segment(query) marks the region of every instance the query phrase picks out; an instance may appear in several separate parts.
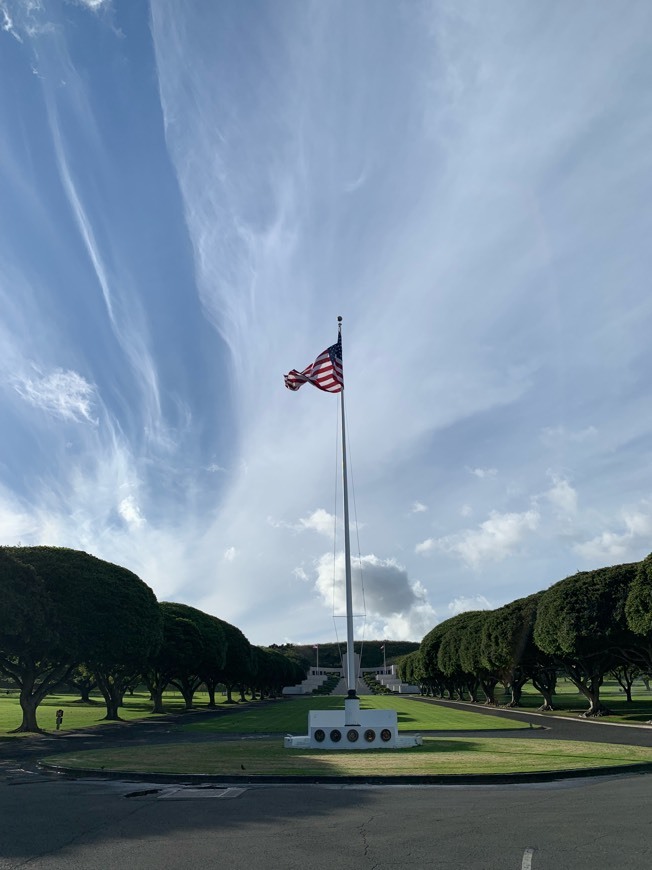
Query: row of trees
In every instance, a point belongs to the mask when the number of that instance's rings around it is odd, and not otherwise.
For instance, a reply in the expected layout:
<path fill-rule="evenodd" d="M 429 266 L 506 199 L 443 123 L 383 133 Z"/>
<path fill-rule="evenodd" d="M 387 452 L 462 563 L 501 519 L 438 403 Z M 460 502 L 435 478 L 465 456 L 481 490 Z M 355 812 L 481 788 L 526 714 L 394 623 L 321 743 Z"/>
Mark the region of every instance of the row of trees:
<path fill-rule="evenodd" d="M 119 719 L 118 709 L 128 688 L 143 681 L 151 692 L 155 712 L 162 712 L 162 694 L 170 684 L 181 690 L 187 709 L 192 706 L 194 694 L 201 685 L 207 686 L 210 706 L 214 706 L 217 685 L 225 685 L 229 702 L 236 688 L 243 698 L 246 688 L 255 697 L 279 694 L 283 686 L 302 681 L 306 671 L 298 660 L 278 651 L 252 646 L 242 632 L 233 625 L 187 605 L 157 601 L 153 592 L 135 573 L 77 550 L 48 547 L 0 547 L 0 672 L 19 688 L 22 722 L 17 731 L 38 731 L 37 708 L 44 698 L 66 683 L 76 685 L 83 694 L 96 684 L 105 700 L 107 719 Z"/>
<path fill-rule="evenodd" d="M 525 597 L 492 611 L 465 612 L 438 624 L 423 639 L 419 650 L 404 657 L 398 665 L 402 680 L 421 686 L 423 693 L 441 697 L 477 699 L 481 689 L 488 704 L 495 704 L 495 688 L 500 683 L 511 691 L 511 707 L 519 704 L 523 687 L 529 680 L 543 698 L 542 709 L 552 709 L 557 677 L 563 672 L 589 701 L 585 716 L 599 716 L 608 712 L 600 698 L 600 689 L 607 675 L 614 674 L 630 699 L 634 676 L 652 674 L 652 554 L 640 562 L 620 565 L 571 575 L 542 592 Z"/>

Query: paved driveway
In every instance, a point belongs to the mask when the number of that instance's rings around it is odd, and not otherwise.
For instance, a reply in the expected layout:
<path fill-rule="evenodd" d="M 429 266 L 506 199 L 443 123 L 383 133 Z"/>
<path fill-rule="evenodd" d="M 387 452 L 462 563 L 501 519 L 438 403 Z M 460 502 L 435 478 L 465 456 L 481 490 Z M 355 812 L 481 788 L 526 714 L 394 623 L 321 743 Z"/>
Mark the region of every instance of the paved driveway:
<path fill-rule="evenodd" d="M 420 786 L 228 785 L 197 789 L 177 784 L 89 780 L 73 781 L 34 772 L 37 756 L 81 746 L 137 745 L 178 738 L 167 720 L 86 734 L 9 741 L 0 747 L 0 870 L 27 867 L 31 870 L 112 870 L 169 870 L 180 868 L 262 868 L 266 870 L 383 870 L 393 868 L 440 868 L 444 870 L 594 870 L 595 866 L 647 870 L 652 864 L 652 775 L 625 775 L 533 785 L 489 786 Z M 607 742 L 651 744 L 652 732 L 643 729 L 619 728 L 592 722 L 568 722 L 546 719 L 549 732 L 520 732 L 536 739 L 594 739 Z"/>

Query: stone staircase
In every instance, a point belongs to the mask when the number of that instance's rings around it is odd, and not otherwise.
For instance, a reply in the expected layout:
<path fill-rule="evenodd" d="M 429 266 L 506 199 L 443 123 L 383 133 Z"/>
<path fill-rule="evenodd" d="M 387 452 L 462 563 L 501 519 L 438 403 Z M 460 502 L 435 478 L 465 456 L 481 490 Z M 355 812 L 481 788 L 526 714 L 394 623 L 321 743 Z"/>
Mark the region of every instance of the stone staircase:
<path fill-rule="evenodd" d="M 340 695 L 347 696 L 347 680 L 343 677 L 332 691 L 330 695 Z M 358 696 L 371 695 L 372 693 L 362 679 L 358 678 L 356 682 L 356 692 Z"/>

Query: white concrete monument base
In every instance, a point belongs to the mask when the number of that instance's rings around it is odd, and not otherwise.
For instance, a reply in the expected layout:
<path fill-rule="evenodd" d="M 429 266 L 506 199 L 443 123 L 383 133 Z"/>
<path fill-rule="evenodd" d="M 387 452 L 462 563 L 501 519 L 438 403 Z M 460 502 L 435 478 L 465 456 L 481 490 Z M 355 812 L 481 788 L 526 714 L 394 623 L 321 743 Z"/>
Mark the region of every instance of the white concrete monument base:
<path fill-rule="evenodd" d="M 305 748 L 331 750 L 393 749 L 422 745 L 421 735 L 398 735 L 397 714 L 395 710 L 360 710 L 359 698 L 346 698 L 344 710 L 309 710 L 308 735 L 302 736 L 287 735 L 284 739 L 284 748 Z"/>

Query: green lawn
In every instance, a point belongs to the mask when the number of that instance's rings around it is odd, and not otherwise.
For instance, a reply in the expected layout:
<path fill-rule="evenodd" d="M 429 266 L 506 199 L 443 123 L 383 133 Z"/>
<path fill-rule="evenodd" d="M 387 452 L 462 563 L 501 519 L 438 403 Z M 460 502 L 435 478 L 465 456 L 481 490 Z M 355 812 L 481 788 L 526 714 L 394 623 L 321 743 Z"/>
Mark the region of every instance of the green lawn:
<path fill-rule="evenodd" d="M 100 695 L 92 695 L 92 704 L 81 704 L 78 695 L 66 694 L 54 694 L 47 697 L 38 707 L 37 718 L 40 728 L 49 731 L 55 730 L 55 711 L 60 708 L 64 710 L 62 731 L 94 726 L 102 723 L 106 712 L 103 700 Z M 17 691 L 9 694 L 0 694 L 0 737 L 21 725 L 22 717 Z M 120 717 L 126 721 L 144 718 L 151 716 L 152 704 L 146 692 L 135 692 L 133 696 L 126 695 L 124 705 L 120 710 Z M 180 693 L 170 692 L 164 694 L 164 706 L 167 712 L 182 712 L 185 706 Z M 198 708 L 206 708 L 208 701 L 208 694 L 199 692 L 195 696 Z M 220 703 L 226 700 L 222 695 L 218 694 L 215 700 Z"/>
<path fill-rule="evenodd" d="M 308 711 L 312 709 L 343 709 L 345 698 L 334 696 L 314 696 L 306 699 L 287 700 L 271 706 L 252 706 L 242 709 L 236 709 L 224 716 L 185 725 L 184 729 L 195 731 L 226 733 L 280 733 L 307 734 Z M 462 709 L 450 709 L 434 704 L 423 703 L 409 698 L 383 695 L 379 696 L 363 696 L 360 700 L 362 709 L 393 709 L 398 712 L 399 731 L 446 730 L 477 730 L 520 729 L 530 727 L 516 718 L 507 722 L 504 718 L 485 716 Z"/>
<path fill-rule="evenodd" d="M 632 702 L 628 703 L 620 686 L 615 680 L 606 680 L 601 690 L 601 699 L 613 712 L 613 716 L 601 717 L 601 721 L 640 724 L 652 720 L 652 692 L 647 691 L 640 680 L 635 683 Z M 555 710 L 545 714 L 555 716 L 565 715 L 580 716 L 588 707 L 588 701 L 569 680 L 563 678 L 558 681 L 556 693 L 553 697 Z M 542 696 L 534 690 L 530 683 L 525 685 L 519 710 L 536 712 L 543 702 Z M 509 696 L 501 690 L 496 692 L 496 698 L 499 704 L 509 703 Z"/>
<path fill-rule="evenodd" d="M 565 741 L 486 738 L 425 738 L 423 746 L 409 749 L 326 752 L 319 750 L 285 749 L 280 738 L 272 739 L 241 738 L 237 740 L 152 746 L 139 746 L 136 753 L 132 750 L 92 750 L 48 757 L 46 762 L 71 768 L 127 771 L 145 773 L 174 773 L 218 775 L 381 775 L 385 776 L 490 774 L 589 769 L 613 765 L 652 764 L 652 748 Z"/>

